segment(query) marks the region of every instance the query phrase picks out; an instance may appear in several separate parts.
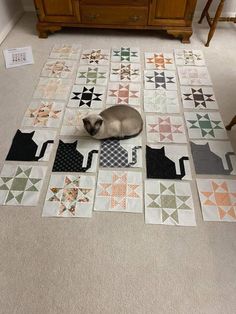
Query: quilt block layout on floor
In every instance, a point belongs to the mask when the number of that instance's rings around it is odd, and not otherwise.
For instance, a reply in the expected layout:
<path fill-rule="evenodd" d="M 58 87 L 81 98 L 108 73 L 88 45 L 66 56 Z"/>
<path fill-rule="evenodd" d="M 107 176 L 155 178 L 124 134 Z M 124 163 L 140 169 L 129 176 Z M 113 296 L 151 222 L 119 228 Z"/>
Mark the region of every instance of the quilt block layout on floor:
<path fill-rule="evenodd" d="M 196 225 L 194 209 L 190 184 L 186 182 L 177 182 L 165 180 L 160 181 L 158 180 L 145 180 L 145 219 L 146 223 L 153 224 L 181 225 L 188 226 L 192 226 Z"/>
<path fill-rule="evenodd" d="M 32 206 L 36 206 L 38 202 L 43 182 L 46 172 L 47 168 L 43 166 L 37 166 L 15 165 L 5 164 L 1 172 L 0 177 L 0 205 L 13 205 Z"/>
<path fill-rule="evenodd" d="M 42 188 L 47 168 L 51 174 L 47 194 L 40 196 L 44 202 L 43 217 L 92 217 L 93 211 L 104 212 L 137 213 L 142 217 L 145 209 L 145 223 L 150 224 L 165 224 L 171 226 L 196 226 L 195 210 L 199 208 L 198 200 L 195 194 L 199 193 L 203 217 L 207 221 L 236 221 L 236 157 L 228 138 L 219 110 L 211 80 L 202 51 L 193 49 L 177 49 L 173 51 L 153 51 L 141 52 L 138 47 L 112 47 L 108 50 L 97 47 L 90 49 L 74 44 L 57 44 L 53 48 L 41 71 L 40 77 L 31 101 L 28 105 L 21 124 L 9 146 L 9 150 L 0 177 L 0 205 L 37 206 Z M 85 129 L 83 119 L 90 113 L 99 114 L 102 110 L 118 105 L 131 106 L 139 112 L 143 119 L 143 130 L 138 136 L 124 140 L 118 139 L 94 140 Z"/>

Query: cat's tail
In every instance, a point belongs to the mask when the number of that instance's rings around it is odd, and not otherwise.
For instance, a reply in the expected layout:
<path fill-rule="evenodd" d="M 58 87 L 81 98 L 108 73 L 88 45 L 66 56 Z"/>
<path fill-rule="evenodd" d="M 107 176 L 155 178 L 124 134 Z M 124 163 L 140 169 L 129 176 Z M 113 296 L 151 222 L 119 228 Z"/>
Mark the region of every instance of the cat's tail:
<path fill-rule="evenodd" d="M 227 162 L 228 170 L 226 171 L 230 174 L 233 170 L 233 167 L 232 162 L 230 158 L 230 156 L 236 155 L 233 153 L 235 152 L 227 152 L 225 155 L 225 157 Z"/>
<path fill-rule="evenodd" d="M 180 171 L 180 175 L 178 175 L 178 178 L 181 179 L 186 175 L 185 169 L 184 162 L 185 161 L 189 160 L 189 158 L 185 156 L 184 156 L 180 158 L 179 161 Z"/>
<path fill-rule="evenodd" d="M 92 164 L 92 160 L 93 154 L 97 153 L 98 155 L 98 150 L 93 150 L 89 152 L 88 156 L 87 163 L 86 167 L 84 167 L 83 166 L 82 171 L 85 172 L 90 168 Z"/>
<path fill-rule="evenodd" d="M 40 160 L 44 155 L 47 148 L 48 144 L 52 144 L 55 142 L 53 140 L 49 140 L 45 142 L 44 141 L 42 148 L 38 157 L 37 156 L 37 160 Z"/>
<path fill-rule="evenodd" d="M 129 163 L 129 166 L 135 165 L 137 162 L 137 150 L 143 148 L 140 146 L 136 146 L 132 148 L 132 162 Z"/>

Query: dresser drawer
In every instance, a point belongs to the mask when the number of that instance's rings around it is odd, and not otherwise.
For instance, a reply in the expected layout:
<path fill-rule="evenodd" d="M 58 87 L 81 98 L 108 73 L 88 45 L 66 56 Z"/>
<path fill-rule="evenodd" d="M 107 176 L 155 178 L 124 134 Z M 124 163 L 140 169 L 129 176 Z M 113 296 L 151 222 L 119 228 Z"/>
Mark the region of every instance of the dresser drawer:
<path fill-rule="evenodd" d="M 115 0 L 117 1 L 111 0 L 80 0 L 80 4 L 83 5 L 103 5 L 101 6 L 108 5 L 108 6 L 110 5 L 121 6 L 119 5 L 136 6 L 148 6 L 149 0 Z"/>
<path fill-rule="evenodd" d="M 118 25 L 118 24 L 125 25 L 147 25 L 148 15 L 148 8 L 144 7 L 129 7 L 128 10 L 126 6 L 105 6 L 85 5 L 81 5 L 80 7 L 81 19 L 81 23 L 85 24 Z"/>

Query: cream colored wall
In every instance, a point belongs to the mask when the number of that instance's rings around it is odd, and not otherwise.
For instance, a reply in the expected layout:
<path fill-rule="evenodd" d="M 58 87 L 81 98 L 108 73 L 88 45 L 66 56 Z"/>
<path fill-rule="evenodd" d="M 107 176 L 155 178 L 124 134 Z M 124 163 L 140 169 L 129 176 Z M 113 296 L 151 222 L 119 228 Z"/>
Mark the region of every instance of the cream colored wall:
<path fill-rule="evenodd" d="M 235 16 L 236 12 L 236 0 L 227 0 L 229 1 L 225 1 L 223 12 L 223 14 L 222 14 Z M 196 8 L 196 16 L 201 14 L 202 11 L 207 1 L 208 0 L 198 0 Z M 211 11 L 214 12 L 219 2 L 219 0 L 214 0 L 211 6 Z"/>
<path fill-rule="evenodd" d="M 0 43 L 4 40 L 7 35 L 19 18 L 20 18 L 23 13 L 23 7 L 21 1 L 22 0 L 0 0 Z"/>

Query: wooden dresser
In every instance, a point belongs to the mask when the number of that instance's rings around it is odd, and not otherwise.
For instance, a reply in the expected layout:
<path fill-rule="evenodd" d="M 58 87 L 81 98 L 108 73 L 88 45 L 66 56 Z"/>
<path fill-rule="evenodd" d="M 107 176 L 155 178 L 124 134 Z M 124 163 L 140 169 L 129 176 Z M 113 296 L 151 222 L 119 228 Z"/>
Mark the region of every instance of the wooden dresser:
<path fill-rule="evenodd" d="M 192 20 L 197 0 L 108 0 L 34 0 L 38 19 L 37 27 L 40 38 L 46 38 L 50 32 L 52 33 L 59 30 L 63 27 L 104 28 L 131 29 L 142 29 L 165 30 L 170 34 L 181 39 L 183 43 L 189 43 L 192 32 Z"/>

